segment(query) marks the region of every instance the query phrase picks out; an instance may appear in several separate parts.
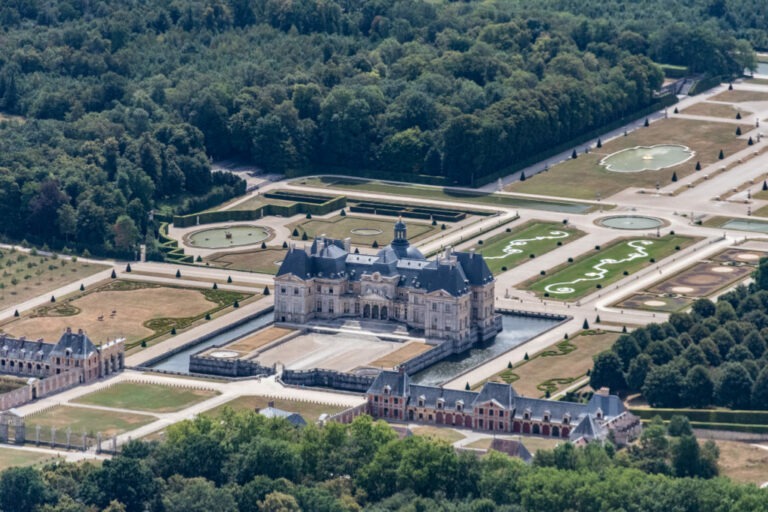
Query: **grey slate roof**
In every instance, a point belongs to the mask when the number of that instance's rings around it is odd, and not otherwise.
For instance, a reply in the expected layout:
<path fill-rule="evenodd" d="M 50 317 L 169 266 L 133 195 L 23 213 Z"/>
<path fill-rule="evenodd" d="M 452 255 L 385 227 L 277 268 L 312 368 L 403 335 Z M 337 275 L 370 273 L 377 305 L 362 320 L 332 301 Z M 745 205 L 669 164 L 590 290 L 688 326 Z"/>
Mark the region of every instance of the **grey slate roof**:
<path fill-rule="evenodd" d="M 412 383 L 406 374 L 393 371 L 381 371 L 368 390 L 367 393 L 382 395 L 385 386 L 390 385 L 390 395 L 409 398 L 408 406 L 417 406 L 419 398 L 424 397 L 424 407 L 437 409 L 437 403 L 440 398 L 444 399 L 443 410 L 455 410 L 457 401 L 462 400 L 464 411 L 469 412 L 494 399 L 508 411 L 514 411 L 514 418 L 523 418 L 527 412 L 532 420 L 542 421 L 548 414 L 550 421 L 560 422 L 568 415 L 571 424 L 578 424 L 580 428 L 587 417 L 597 425 L 589 431 L 600 433 L 602 428 L 596 423 L 595 416 L 598 410 L 602 410 L 604 418 L 612 418 L 625 411 L 623 404 L 616 395 L 604 396 L 595 394 L 588 404 L 525 397 L 518 395 L 510 384 L 487 382 L 480 392 L 455 390 Z M 585 425 L 585 429 L 591 426 Z"/>
<path fill-rule="evenodd" d="M 590 414 L 586 414 L 580 421 L 577 427 L 570 433 L 569 437 L 571 441 L 575 441 L 583 437 L 587 442 L 595 439 L 601 440 L 605 438 L 605 429 L 596 422 L 594 416 Z"/>
<path fill-rule="evenodd" d="M 516 440 L 503 439 L 499 438 L 494 438 L 489 448 L 489 449 L 504 453 L 512 457 L 517 457 L 528 463 L 532 461 L 533 457 L 531 454 L 523 444 Z"/>
<path fill-rule="evenodd" d="M 402 237 L 394 239 L 391 244 L 378 252 L 375 256 L 359 254 L 348 254 L 343 241 L 326 238 L 316 238 L 308 249 L 290 249 L 277 272 L 277 276 L 291 274 L 304 280 L 313 277 L 344 278 L 357 282 L 363 275 L 377 272 L 386 277 L 400 276 L 398 286 L 421 289 L 428 293 L 443 290 L 455 297 L 469 292 L 469 286 L 483 285 L 493 280 L 493 276 L 481 255 L 468 253 L 452 253 L 453 262 L 435 260 L 426 260 L 418 249 L 411 247 L 404 235 L 405 225 L 400 220 L 394 229 L 403 231 Z"/>
<path fill-rule="evenodd" d="M 68 328 L 50 352 L 51 356 L 65 356 L 69 353 L 74 357 L 81 358 L 86 357 L 90 354 L 94 353 L 97 349 L 88 336 L 82 330 L 75 333 Z"/>
<path fill-rule="evenodd" d="M 285 419 L 295 426 L 300 427 L 306 425 L 306 422 L 300 414 L 293 412 L 286 411 L 273 407 L 267 407 L 259 411 L 259 414 L 268 418 L 281 418 Z"/>
<path fill-rule="evenodd" d="M 46 343 L 42 340 L 33 341 L 31 340 L 13 338 L 4 334 L 0 336 L 0 355 L 6 358 L 31 361 L 37 361 L 46 359 L 53 348 L 52 344 Z"/>

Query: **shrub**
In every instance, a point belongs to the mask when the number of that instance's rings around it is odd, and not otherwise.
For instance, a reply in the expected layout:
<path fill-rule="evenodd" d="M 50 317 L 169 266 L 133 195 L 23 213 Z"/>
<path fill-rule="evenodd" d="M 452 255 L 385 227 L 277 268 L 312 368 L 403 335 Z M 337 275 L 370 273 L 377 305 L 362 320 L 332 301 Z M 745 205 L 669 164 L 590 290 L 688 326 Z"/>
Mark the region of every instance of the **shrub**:
<path fill-rule="evenodd" d="M 445 223 L 444 222 L 441 226 L 441 230 L 446 230 L 447 227 Z"/>
<path fill-rule="evenodd" d="M 478 245 L 483 245 L 483 240 L 481 239 L 477 241 Z"/>
<path fill-rule="evenodd" d="M 171 335 L 176 335 L 177 333 L 175 326 L 173 327 L 172 328 L 170 332 Z"/>
<path fill-rule="evenodd" d="M 573 258 L 574 257 L 569 257 L 568 260 L 569 263 L 572 263 L 574 261 Z"/>
<path fill-rule="evenodd" d="M 578 157 L 576 149 L 573 149 L 573 153 L 572 151 L 571 157 L 572 159 L 576 159 Z"/>
<path fill-rule="evenodd" d="M 644 123 L 644 127 L 649 127 L 649 120 L 646 116 Z"/>
<path fill-rule="evenodd" d="M 546 275 L 546 271 L 545 270 L 541 270 L 540 273 L 541 276 Z"/>
<path fill-rule="evenodd" d="M 700 163 L 700 161 L 697 161 L 695 168 L 696 171 L 700 171 L 702 167 Z"/>
<path fill-rule="evenodd" d="M 80 287 L 80 291 L 82 291 L 80 292 L 85 291 L 85 287 L 84 284 L 81 284 Z"/>
<path fill-rule="evenodd" d="M 297 228 L 294 228 L 292 234 L 292 236 L 297 237 L 299 236 L 299 232 Z"/>
<path fill-rule="evenodd" d="M 507 271 L 507 267 L 506 266 L 502 266 L 501 269 L 503 271 Z"/>
<path fill-rule="evenodd" d="M 738 125 L 735 132 L 736 134 L 736 136 L 741 136 L 742 134 L 741 128 Z"/>
<path fill-rule="evenodd" d="M 141 342 L 141 346 L 142 348 L 146 348 L 147 346 L 147 342 L 146 340 L 142 340 Z"/>
<path fill-rule="evenodd" d="M 114 279 L 117 277 L 115 270 L 113 269 L 111 274 L 111 278 Z"/>
<path fill-rule="evenodd" d="M 532 259 L 535 258 L 535 254 L 530 254 L 529 257 L 530 258 Z"/>
<path fill-rule="evenodd" d="M 601 246 L 600 245 L 596 245 L 595 247 L 596 248 L 594 249 L 599 251 L 601 248 Z"/>
<path fill-rule="evenodd" d="M 263 295 L 266 296 L 270 295 L 271 292 L 270 291 L 268 286 L 265 286 L 263 291 Z"/>
<path fill-rule="evenodd" d="M 650 258 L 650 263 L 654 263 L 656 262 L 655 258 Z"/>
<path fill-rule="evenodd" d="M 589 329 L 589 324 L 587 319 L 584 319 L 582 327 L 582 329 L 586 330 Z"/>
<path fill-rule="evenodd" d="M 175 276 L 177 278 L 181 278 L 181 273 L 179 269 L 177 269 Z"/>
<path fill-rule="evenodd" d="M 306 232 L 303 232 L 301 236 L 301 240 L 305 241 L 308 240 L 308 236 Z M 284 249 L 287 245 L 284 241 Z"/>
<path fill-rule="evenodd" d="M 288 247 L 287 241 L 283 241 L 282 247 L 283 249 L 287 249 Z"/>
<path fill-rule="evenodd" d="M 129 263 L 126 265 L 125 272 L 128 273 L 132 272 L 132 269 L 130 263 Z"/>
<path fill-rule="evenodd" d="M 213 291 L 218 289 L 218 286 L 216 282 L 214 282 L 212 286 Z"/>
<path fill-rule="evenodd" d="M 228 276 L 227 281 L 227 283 L 232 283 L 232 280 L 231 276 Z"/>
<path fill-rule="evenodd" d="M 20 315 L 18 310 L 15 310 L 14 313 L 14 317 L 19 317 Z"/>
<path fill-rule="evenodd" d="M 210 313 L 206 313 L 205 318 L 205 320 L 211 320 L 211 316 Z"/>
<path fill-rule="evenodd" d="M 240 307 L 239 302 L 240 301 L 235 300 L 233 304 L 234 309 L 235 308 L 239 308 Z"/>
<path fill-rule="evenodd" d="M 203 261 L 201 256 L 199 254 L 196 258 L 196 262 L 201 262 Z"/>
<path fill-rule="evenodd" d="M 312 216 L 311 212 L 307 212 L 305 217 L 307 218 L 305 219 L 312 219 Z"/>
<path fill-rule="evenodd" d="M 340 212 L 340 216 L 345 217 L 347 215 L 345 209 L 342 209 Z"/>
<path fill-rule="evenodd" d="M 511 228 L 507 227 L 505 231 L 508 233 L 512 232 L 511 231 Z"/>
<path fill-rule="evenodd" d="M 55 303 L 56 301 L 55 296 L 52 295 L 50 299 L 51 304 L 52 303 Z"/>
<path fill-rule="evenodd" d="M 379 246 L 378 241 L 374 240 L 373 245 L 372 243 L 372 248 L 378 248 Z"/>

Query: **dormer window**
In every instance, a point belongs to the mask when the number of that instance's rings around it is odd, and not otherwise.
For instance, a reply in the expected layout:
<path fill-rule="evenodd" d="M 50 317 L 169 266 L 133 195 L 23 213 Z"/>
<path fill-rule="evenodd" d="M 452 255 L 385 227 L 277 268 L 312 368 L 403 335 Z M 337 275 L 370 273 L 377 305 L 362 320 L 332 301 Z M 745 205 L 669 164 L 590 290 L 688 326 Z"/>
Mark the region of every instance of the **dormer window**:
<path fill-rule="evenodd" d="M 596 410 L 596 415 L 597 419 L 603 420 L 603 413 L 602 409 L 598 408 L 597 412 Z"/>
<path fill-rule="evenodd" d="M 456 410 L 458 411 L 462 411 L 463 409 L 463 401 L 460 400 L 456 402 Z"/>
<path fill-rule="evenodd" d="M 571 415 L 567 414 L 563 417 L 562 423 L 565 425 L 568 425 L 570 420 L 570 416 Z"/>
<path fill-rule="evenodd" d="M 391 391 L 391 386 L 387 385 L 383 388 L 383 390 L 385 395 L 389 395 Z"/>
<path fill-rule="evenodd" d="M 439 398 L 437 402 L 437 408 L 439 409 L 443 409 L 444 407 L 444 400 L 443 398 Z"/>
<path fill-rule="evenodd" d="M 524 413 L 523 418 L 525 420 L 530 420 L 531 416 L 531 412 L 530 409 L 526 409 Z"/>
<path fill-rule="evenodd" d="M 422 395 L 418 398 L 418 403 L 419 407 L 424 407 L 425 403 L 425 397 L 426 396 Z"/>

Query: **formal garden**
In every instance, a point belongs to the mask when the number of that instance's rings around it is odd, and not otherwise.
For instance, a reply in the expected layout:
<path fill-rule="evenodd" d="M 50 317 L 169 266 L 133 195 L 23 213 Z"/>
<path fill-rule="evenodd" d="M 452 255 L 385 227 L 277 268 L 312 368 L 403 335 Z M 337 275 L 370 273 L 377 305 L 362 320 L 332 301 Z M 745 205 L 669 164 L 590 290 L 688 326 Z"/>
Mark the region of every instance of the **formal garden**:
<path fill-rule="evenodd" d="M 191 326 L 214 314 L 222 312 L 255 296 L 243 293 L 213 289 L 195 289 L 118 279 L 114 279 L 93 288 L 83 287 L 81 291 L 66 297 L 53 297 L 48 304 L 26 311 L 0 324 L 2 331 L 14 336 L 25 336 L 31 339 L 43 338 L 48 341 L 57 341 L 67 327 L 82 329 L 93 337 L 93 341 L 98 344 L 109 339 L 126 338 L 126 348 L 146 345 L 160 338 Z"/>
<path fill-rule="evenodd" d="M 234 270 L 245 271 L 268 274 L 276 274 L 287 252 L 287 249 L 269 247 L 265 248 L 260 248 L 239 252 L 226 253 L 222 252 L 213 254 L 204 258 L 204 261 L 211 266 L 224 268 Z"/>
<path fill-rule="evenodd" d="M 175 412 L 218 395 L 218 392 L 206 389 L 200 389 L 134 382 L 121 382 L 116 384 L 83 396 L 73 401 L 74 403 L 155 413 Z"/>
<path fill-rule="evenodd" d="M 2 248 L 0 252 L 0 268 L 2 272 L 0 279 L 0 310 L 25 301 L 57 288 L 77 281 L 107 269 L 107 266 L 89 262 L 83 262 L 76 257 L 70 258 L 53 255 L 42 255 L 33 250 L 29 252 L 13 249 Z"/>
<path fill-rule="evenodd" d="M 307 219 L 287 225 L 292 234 L 292 239 L 299 241 L 310 241 L 317 236 L 324 235 L 329 238 L 340 239 L 350 238 L 353 245 L 383 247 L 393 239 L 396 218 L 370 217 L 365 217 L 349 215 L 341 215 L 328 219 Z M 430 235 L 440 230 L 443 225 L 436 222 L 418 221 L 407 219 L 407 234 L 409 241 L 413 243 Z"/>
<path fill-rule="evenodd" d="M 539 256 L 584 236 L 583 232 L 566 224 L 532 221 L 513 229 L 508 228 L 503 232 L 486 239 L 482 239 L 475 242 L 474 246 L 477 252 L 483 256 L 491 271 L 495 275 L 511 269 L 535 256 Z"/>
<path fill-rule="evenodd" d="M 585 330 L 568 339 L 564 339 L 538 353 L 529 355 L 521 362 L 502 371 L 491 377 L 490 381 L 511 384 L 520 395 L 538 398 L 548 397 L 562 391 L 586 377 L 593 363 L 593 357 L 610 348 L 618 337 L 617 333 L 603 331 L 599 330 Z M 475 387 L 482 387 L 482 382 Z"/>
<path fill-rule="evenodd" d="M 743 134 L 753 128 L 746 124 L 738 125 L 731 123 L 706 122 L 675 118 L 670 111 L 670 118 L 655 122 L 650 125 L 604 143 L 601 148 L 591 148 L 588 154 L 578 150 L 577 158 L 572 158 L 523 181 L 518 181 L 507 187 L 509 191 L 593 200 L 597 197 L 606 198 L 628 187 L 654 188 L 657 182 L 663 187 L 675 180 L 696 172 L 697 161 L 702 168 L 718 161 L 720 149 L 726 157 L 746 148 L 748 142 L 735 135 L 738 126 Z M 633 172 L 614 172 L 599 164 L 602 159 L 624 149 L 670 143 L 681 145 L 693 151 L 694 156 L 681 164 L 655 171 Z"/>
<path fill-rule="evenodd" d="M 541 296 L 561 300 L 575 300 L 605 287 L 616 281 L 632 274 L 694 243 L 697 239 L 690 237 L 670 234 L 656 238 L 643 238 L 619 239 L 605 246 L 596 246 L 594 250 L 575 259 L 571 258 L 564 264 L 550 271 L 543 271 L 539 277 L 527 281 L 518 286 L 531 290 Z"/>
<path fill-rule="evenodd" d="M 406 183 L 400 183 L 344 177 L 328 176 L 304 178 L 293 181 L 292 184 L 311 187 L 340 189 L 370 193 L 379 193 L 389 195 L 410 197 L 441 201 L 447 204 L 465 203 L 512 208 L 521 208 L 569 213 L 586 213 L 595 209 L 596 205 L 592 204 L 542 200 L 504 194 L 478 192 Z"/>
<path fill-rule="evenodd" d="M 706 260 L 696 263 L 680 272 L 659 281 L 637 293 L 616 303 L 615 307 L 666 312 L 679 311 L 691 305 L 695 299 L 712 296 L 717 292 L 727 288 L 746 278 L 754 272 L 756 264 L 762 253 L 737 249 L 728 249 Z"/>

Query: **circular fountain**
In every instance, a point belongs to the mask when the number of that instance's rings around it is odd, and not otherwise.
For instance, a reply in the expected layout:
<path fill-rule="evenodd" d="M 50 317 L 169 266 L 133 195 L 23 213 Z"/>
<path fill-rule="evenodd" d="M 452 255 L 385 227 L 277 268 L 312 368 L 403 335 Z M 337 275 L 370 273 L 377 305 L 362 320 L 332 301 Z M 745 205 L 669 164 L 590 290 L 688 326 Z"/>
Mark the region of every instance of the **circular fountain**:
<path fill-rule="evenodd" d="M 599 163 L 609 171 L 627 173 L 640 172 L 648 170 L 658 170 L 677 165 L 686 161 L 694 156 L 694 152 L 685 146 L 673 144 L 662 144 L 651 146 L 638 146 L 621 150 L 605 157 Z"/>
<path fill-rule="evenodd" d="M 269 231 L 263 227 L 251 225 L 240 225 L 236 226 L 228 226 L 205 229 L 188 234 L 184 238 L 185 244 L 194 247 L 209 249 L 215 249 L 244 246 L 259 243 L 265 240 L 269 237 Z"/>
<path fill-rule="evenodd" d="M 665 222 L 659 218 L 634 215 L 619 215 L 615 216 L 605 217 L 597 220 L 597 224 L 609 228 L 625 230 L 645 230 L 658 228 L 664 226 Z"/>

